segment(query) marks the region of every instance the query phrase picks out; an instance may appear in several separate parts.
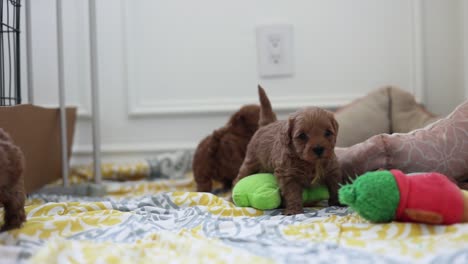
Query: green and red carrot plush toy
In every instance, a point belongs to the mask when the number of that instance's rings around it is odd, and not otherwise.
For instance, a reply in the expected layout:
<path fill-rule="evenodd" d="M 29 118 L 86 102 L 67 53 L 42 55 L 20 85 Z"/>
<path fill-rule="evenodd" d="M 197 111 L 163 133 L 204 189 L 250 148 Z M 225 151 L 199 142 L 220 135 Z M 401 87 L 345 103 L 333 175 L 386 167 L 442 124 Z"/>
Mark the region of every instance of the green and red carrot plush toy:
<path fill-rule="evenodd" d="M 380 170 L 366 173 L 358 177 L 351 183 L 340 188 L 339 199 L 341 203 L 349 206 L 366 220 L 379 223 L 395 221 L 434 224 L 452 224 L 464 222 L 468 222 L 468 192 L 460 189 L 444 175 L 435 172 L 414 174 L 408 175 L 398 170 Z M 274 209 L 279 207 L 281 203 L 279 188 L 274 175 L 263 173 L 247 177 L 238 182 L 233 190 L 233 201 L 237 206 L 246 207 L 252 207 L 262 210 Z M 304 190 L 303 195 L 304 203 L 320 201 L 328 198 L 328 190 L 323 186 L 318 186 Z"/>
<path fill-rule="evenodd" d="M 351 184 L 343 186 L 339 191 L 339 199 L 341 203 L 348 205 L 364 218 L 373 222 L 388 222 L 392 221 L 413 222 L 432 224 L 452 224 L 464 222 L 468 222 L 468 192 L 460 189 L 444 175 L 435 172 L 414 174 L 408 175 L 398 170 L 382 170 L 366 173 L 354 180 Z"/>

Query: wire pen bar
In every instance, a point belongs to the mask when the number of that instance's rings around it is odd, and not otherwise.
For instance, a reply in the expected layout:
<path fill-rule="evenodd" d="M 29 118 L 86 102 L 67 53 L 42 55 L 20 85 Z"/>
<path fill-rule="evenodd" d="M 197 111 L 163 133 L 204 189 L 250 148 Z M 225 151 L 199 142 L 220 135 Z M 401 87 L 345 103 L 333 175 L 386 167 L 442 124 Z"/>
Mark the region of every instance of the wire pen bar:
<path fill-rule="evenodd" d="M 20 14 L 21 0 L 0 0 L 0 83 L 0 106 L 9 106 L 19 104 L 21 103 L 21 87 L 20 42 Z"/>

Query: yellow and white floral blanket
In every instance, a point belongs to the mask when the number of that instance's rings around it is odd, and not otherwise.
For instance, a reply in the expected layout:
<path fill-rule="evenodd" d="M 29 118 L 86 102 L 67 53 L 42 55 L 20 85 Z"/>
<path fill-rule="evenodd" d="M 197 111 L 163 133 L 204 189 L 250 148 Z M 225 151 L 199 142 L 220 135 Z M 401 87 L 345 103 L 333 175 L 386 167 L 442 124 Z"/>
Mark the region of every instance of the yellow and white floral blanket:
<path fill-rule="evenodd" d="M 146 179 L 121 182 L 107 181 L 108 195 L 101 198 L 43 195 L 37 194 L 29 197 L 27 207 L 27 221 L 22 228 L 0 234 L 0 263 L 201 263 L 403 263 L 468 263 L 468 223 L 449 226 L 434 226 L 404 223 L 376 224 L 368 223 L 346 208 L 331 207 L 307 208 L 304 214 L 293 216 L 282 216 L 280 210 L 260 211 L 249 208 L 238 208 L 224 199 L 213 194 L 192 192 L 195 186 L 189 173 L 185 178 L 150 181 Z M 2 220 L 4 212 L 0 210 Z"/>

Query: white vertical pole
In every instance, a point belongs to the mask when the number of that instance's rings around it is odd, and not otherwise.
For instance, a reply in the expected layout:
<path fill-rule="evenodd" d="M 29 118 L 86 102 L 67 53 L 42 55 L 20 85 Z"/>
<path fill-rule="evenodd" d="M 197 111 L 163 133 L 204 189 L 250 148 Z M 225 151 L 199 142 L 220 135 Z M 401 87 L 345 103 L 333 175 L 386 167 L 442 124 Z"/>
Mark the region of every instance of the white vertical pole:
<path fill-rule="evenodd" d="M 96 184 L 100 184 L 102 179 L 101 174 L 100 140 L 99 103 L 99 93 L 98 89 L 99 85 L 98 72 L 97 40 L 97 36 L 96 9 L 96 0 L 89 0 L 88 4 L 89 6 L 89 22 L 90 44 L 90 60 L 91 70 L 90 74 L 91 78 L 92 102 L 92 115 L 93 137 L 93 147 L 94 169 L 94 178 Z"/>
<path fill-rule="evenodd" d="M 424 84 L 425 80 L 424 63 L 424 47 L 423 43 L 424 23 L 423 16 L 424 0 L 413 0 L 412 3 L 412 10 L 413 14 L 412 19 L 413 32 L 412 37 L 412 49 L 413 53 L 412 62 L 412 89 L 417 101 L 424 104 L 427 103 L 426 96 L 425 86 Z"/>
<path fill-rule="evenodd" d="M 57 36 L 58 67 L 59 102 L 60 106 L 61 141 L 62 167 L 63 186 L 67 187 L 69 186 L 68 171 L 68 152 L 67 145 L 68 147 L 67 138 L 67 124 L 65 104 L 64 77 L 64 65 L 63 44 L 62 11 L 62 0 L 56 0 L 56 14 Z"/>
<path fill-rule="evenodd" d="M 465 91 L 465 99 L 468 99 L 468 1 L 461 1 L 461 5 L 462 15 L 461 13 L 462 21 L 462 44 L 463 50 L 462 48 L 463 60 L 463 67 L 464 71 L 462 72 L 463 80 Z"/>
<path fill-rule="evenodd" d="M 32 26 L 31 19 L 32 21 L 31 14 L 31 0 L 26 0 L 25 4 L 25 8 L 26 16 L 25 14 L 26 28 L 25 27 L 26 35 L 26 51 L 27 69 L 27 73 L 28 95 L 28 103 L 33 105 L 34 101 L 34 95 L 33 78 L 32 55 Z"/>

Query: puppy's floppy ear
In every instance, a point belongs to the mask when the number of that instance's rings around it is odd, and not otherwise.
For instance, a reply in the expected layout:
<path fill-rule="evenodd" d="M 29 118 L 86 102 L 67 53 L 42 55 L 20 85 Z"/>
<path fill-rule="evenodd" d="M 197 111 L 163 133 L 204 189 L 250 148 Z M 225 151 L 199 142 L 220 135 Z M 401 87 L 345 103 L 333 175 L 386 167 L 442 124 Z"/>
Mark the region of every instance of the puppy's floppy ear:
<path fill-rule="evenodd" d="M 293 135 L 292 135 L 295 122 L 295 116 L 290 116 L 288 119 L 288 121 L 284 126 L 282 129 L 281 134 L 282 135 L 281 140 L 284 145 L 288 145 L 292 143 Z"/>
<path fill-rule="evenodd" d="M 229 122 L 231 125 L 235 127 L 242 126 L 245 124 L 246 120 L 245 116 L 242 113 L 238 112 L 231 117 L 231 118 Z"/>
<path fill-rule="evenodd" d="M 333 113 L 330 112 L 329 115 L 329 119 L 330 117 L 332 127 L 334 131 L 335 135 L 337 135 L 339 130 L 339 125 L 335 118 Z"/>
<path fill-rule="evenodd" d="M 332 113 L 331 117 L 333 130 L 335 130 L 335 135 L 338 135 L 338 131 L 340 127 L 340 124 L 339 126 L 338 121 L 336 121 L 335 117 Z"/>
<path fill-rule="evenodd" d="M 236 131 L 253 132 L 258 129 L 258 121 L 254 122 L 248 113 L 241 112 L 237 113 L 231 118 L 230 123 L 230 124 Z"/>
<path fill-rule="evenodd" d="M 329 115 L 329 116 L 331 123 L 332 128 L 334 132 L 333 131 L 334 135 L 333 140 L 333 144 L 336 144 L 336 141 L 338 137 L 339 125 L 335 118 L 334 119 L 334 114 L 330 112 Z"/>

